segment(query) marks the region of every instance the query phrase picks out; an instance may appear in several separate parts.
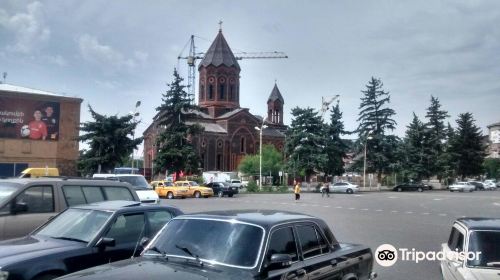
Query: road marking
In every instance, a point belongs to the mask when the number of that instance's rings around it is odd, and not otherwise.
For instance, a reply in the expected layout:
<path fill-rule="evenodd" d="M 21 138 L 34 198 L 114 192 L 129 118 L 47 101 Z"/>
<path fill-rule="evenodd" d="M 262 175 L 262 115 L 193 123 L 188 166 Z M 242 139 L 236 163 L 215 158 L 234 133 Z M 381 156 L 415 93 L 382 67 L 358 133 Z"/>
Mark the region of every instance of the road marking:
<path fill-rule="evenodd" d="M 393 213 L 398 213 L 400 211 L 394 210 L 390 211 Z"/>
<path fill-rule="evenodd" d="M 496 203 L 492 203 L 496 206 L 500 206 L 500 203 L 494 202 Z"/>
<path fill-rule="evenodd" d="M 426 212 L 424 213 L 421 214 L 423 215 L 430 215 L 430 213 Z"/>
<path fill-rule="evenodd" d="M 370 209 L 365 208 L 360 210 L 364 211 L 368 211 Z"/>
<path fill-rule="evenodd" d="M 446 216 L 448 215 L 444 213 L 440 213 L 439 216 Z"/>
<path fill-rule="evenodd" d="M 363 195 L 355 195 L 355 197 L 361 197 Z"/>
<path fill-rule="evenodd" d="M 411 211 L 408 211 L 404 213 L 408 214 L 413 214 L 413 212 Z"/>
<path fill-rule="evenodd" d="M 375 210 L 378 212 L 382 212 L 384 210 L 380 209 Z"/>
<path fill-rule="evenodd" d="M 331 206 L 325 205 L 322 207 L 329 208 Z"/>
<path fill-rule="evenodd" d="M 399 197 L 392 196 L 387 197 L 390 199 L 395 199 Z"/>
<path fill-rule="evenodd" d="M 432 200 L 437 201 L 441 201 L 443 199 L 439 198 L 435 198 Z"/>
<path fill-rule="evenodd" d="M 338 206 L 334 208 L 340 209 L 343 208 L 342 206 Z"/>
<path fill-rule="evenodd" d="M 347 208 L 350 210 L 355 210 L 357 208 L 350 207 L 352 208 Z"/>

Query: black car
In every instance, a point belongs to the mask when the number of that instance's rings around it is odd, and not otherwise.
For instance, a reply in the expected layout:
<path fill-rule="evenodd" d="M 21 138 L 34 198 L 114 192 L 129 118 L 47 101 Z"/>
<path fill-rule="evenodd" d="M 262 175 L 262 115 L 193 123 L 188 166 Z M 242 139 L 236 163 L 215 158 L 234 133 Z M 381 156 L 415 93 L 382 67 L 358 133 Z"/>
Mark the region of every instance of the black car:
<path fill-rule="evenodd" d="M 433 188 L 428 185 L 420 183 L 405 183 L 403 184 L 398 185 L 392 189 L 394 190 L 392 191 L 399 191 L 397 192 L 406 191 L 415 191 L 422 192 L 425 190 L 430 190 Z"/>
<path fill-rule="evenodd" d="M 474 190 L 476 191 L 480 190 L 484 190 L 485 189 L 483 183 L 475 181 L 471 181 L 468 183 L 474 186 Z"/>
<path fill-rule="evenodd" d="M 213 189 L 214 195 L 221 197 L 225 196 L 232 197 L 236 194 L 238 194 L 239 190 L 238 187 L 233 187 L 230 183 L 224 182 L 213 182 L 206 184 L 206 187 L 211 188 Z"/>
<path fill-rule="evenodd" d="M 0 279 L 18 280 L 25 279 L 47 280 L 69 273 L 95 266 L 136 256 L 142 251 L 141 243 L 147 242 L 147 238 L 151 238 L 172 218 L 183 213 L 176 208 L 156 205 L 142 205 L 138 202 L 124 201 L 107 201 L 69 208 L 42 226 L 26 237 L 8 240 L 0 242 L 0 275 Z"/>
<path fill-rule="evenodd" d="M 273 211 L 247 211 L 212 212 L 179 216 L 170 221 L 144 250 L 139 258 L 125 260 L 89 269 L 62 277 L 66 280 L 115 279 L 287 279 L 360 279 L 373 279 L 377 275 L 372 273 L 373 257 L 370 247 L 358 245 L 339 243 L 323 220 L 303 214 Z"/>

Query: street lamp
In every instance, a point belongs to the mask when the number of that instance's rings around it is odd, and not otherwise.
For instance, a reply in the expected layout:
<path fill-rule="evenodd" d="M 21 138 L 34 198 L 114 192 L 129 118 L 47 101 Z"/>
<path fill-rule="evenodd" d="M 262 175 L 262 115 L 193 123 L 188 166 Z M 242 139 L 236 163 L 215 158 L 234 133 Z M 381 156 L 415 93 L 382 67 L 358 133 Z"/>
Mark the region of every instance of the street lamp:
<path fill-rule="evenodd" d="M 365 141 L 364 150 L 364 159 L 363 176 L 363 188 L 366 189 L 366 171 L 367 153 L 367 146 L 368 140 L 374 139 L 373 138 L 371 135 L 372 131 L 369 131 L 367 135 L 367 137 Z"/>
<path fill-rule="evenodd" d="M 262 188 L 262 132 L 264 128 L 268 128 L 266 127 L 268 126 L 264 125 L 264 120 L 260 128 L 256 126 L 255 129 L 259 131 L 260 135 L 260 139 L 259 158 L 259 190 L 263 189 Z"/>
<path fill-rule="evenodd" d="M 132 120 L 134 124 L 135 122 L 135 118 L 140 115 L 139 112 L 137 112 L 138 107 L 141 105 L 141 101 L 137 101 L 135 105 L 135 108 L 133 112 L 130 112 L 131 116 L 132 114 L 133 119 Z M 133 175 L 134 173 L 134 163 L 135 161 L 134 156 L 135 152 L 135 148 L 134 146 L 132 153 L 132 161 L 131 163 L 132 167 L 131 171 Z M 135 127 L 134 130 L 132 132 L 132 139 L 134 142 L 135 138 Z"/>

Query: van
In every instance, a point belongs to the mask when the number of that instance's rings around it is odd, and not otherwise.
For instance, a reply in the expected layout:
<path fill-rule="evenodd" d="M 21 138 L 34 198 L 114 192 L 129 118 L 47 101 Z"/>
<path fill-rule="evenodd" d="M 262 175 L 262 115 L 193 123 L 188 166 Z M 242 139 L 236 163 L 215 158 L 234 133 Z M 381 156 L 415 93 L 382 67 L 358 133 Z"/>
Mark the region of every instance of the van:
<path fill-rule="evenodd" d="M 128 184 L 116 181 L 102 180 L 77 179 L 55 178 L 13 178 L 11 179 L 0 179 L 0 240 L 20 237 L 28 234 L 44 223 L 50 218 L 61 212 L 71 206 L 110 200 L 118 200 L 139 201 L 139 198 L 133 188 Z"/>
<path fill-rule="evenodd" d="M 94 174 L 92 178 L 101 178 L 111 180 L 117 180 L 122 182 L 129 183 L 135 190 L 139 198 L 142 203 L 151 203 L 156 204 L 160 203 L 160 199 L 157 193 L 153 189 L 147 182 L 144 176 L 136 174 Z"/>
<path fill-rule="evenodd" d="M 58 168 L 52 168 L 47 167 L 43 168 L 28 168 L 22 171 L 20 175 L 19 174 L 19 178 L 33 178 L 47 176 L 59 176 L 59 172 Z"/>

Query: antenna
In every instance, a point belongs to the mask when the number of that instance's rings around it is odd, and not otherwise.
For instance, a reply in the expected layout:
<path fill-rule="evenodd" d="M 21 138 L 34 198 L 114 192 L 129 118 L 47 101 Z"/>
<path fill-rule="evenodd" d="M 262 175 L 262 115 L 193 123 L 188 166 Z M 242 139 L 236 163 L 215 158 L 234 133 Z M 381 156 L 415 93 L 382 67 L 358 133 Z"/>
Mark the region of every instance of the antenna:
<path fill-rule="evenodd" d="M 8 73 L 7 72 L 3 72 L 3 83 L 6 83 L 6 78 Z"/>

